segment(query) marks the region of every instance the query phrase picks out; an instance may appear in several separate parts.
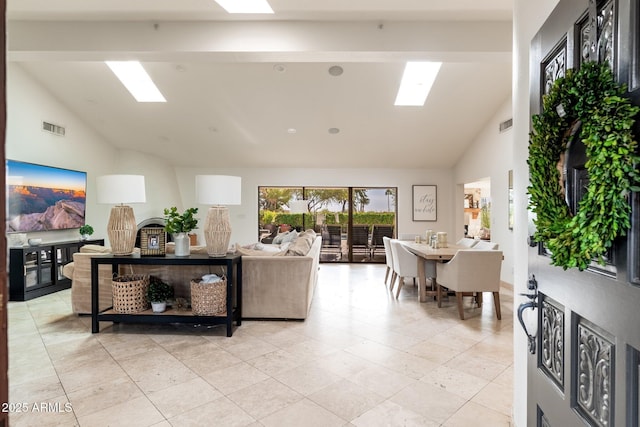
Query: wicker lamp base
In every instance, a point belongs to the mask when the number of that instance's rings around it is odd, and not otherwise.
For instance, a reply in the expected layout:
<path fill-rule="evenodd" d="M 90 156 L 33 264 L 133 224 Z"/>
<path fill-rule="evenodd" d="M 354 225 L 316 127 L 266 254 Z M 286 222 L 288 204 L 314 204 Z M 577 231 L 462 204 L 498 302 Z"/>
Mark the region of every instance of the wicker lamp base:
<path fill-rule="evenodd" d="M 204 232 L 208 256 L 213 257 L 221 257 L 226 256 L 229 245 L 231 234 L 231 227 L 228 209 L 223 206 L 214 206 L 209 208 L 205 223 Z"/>
<path fill-rule="evenodd" d="M 120 205 L 112 207 L 107 227 L 107 232 L 113 255 L 128 255 L 133 252 L 136 238 L 137 228 L 133 209 L 129 206 Z"/>

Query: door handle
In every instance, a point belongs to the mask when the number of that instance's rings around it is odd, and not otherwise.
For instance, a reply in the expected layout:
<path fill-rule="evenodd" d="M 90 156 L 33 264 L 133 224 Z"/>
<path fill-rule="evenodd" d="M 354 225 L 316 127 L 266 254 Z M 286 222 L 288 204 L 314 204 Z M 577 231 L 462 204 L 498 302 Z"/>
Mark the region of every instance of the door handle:
<path fill-rule="evenodd" d="M 530 300 L 521 304 L 518 306 L 517 316 L 520 324 L 528 338 L 529 350 L 530 354 L 535 354 L 536 344 L 536 339 L 538 326 L 537 315 L 538 300 L 537 282 L 533 273 L 527 284 L 528 289 L 532 291 L 532 293 L 521 293 L 520 295 L 524 296 Z M 526 321 L 524 318 L 524 314 L 525 310 L 532 310 L 531 318 L 528 316 Z"/>

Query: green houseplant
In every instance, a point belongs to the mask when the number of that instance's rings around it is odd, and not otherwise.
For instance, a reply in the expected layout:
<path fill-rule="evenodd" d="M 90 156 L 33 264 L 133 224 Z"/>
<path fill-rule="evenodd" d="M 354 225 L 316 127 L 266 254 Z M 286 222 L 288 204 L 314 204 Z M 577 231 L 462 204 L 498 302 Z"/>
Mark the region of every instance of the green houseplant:
<path fill-rule="evenodd" d="M 189 245 L 189 238 L 188 233 L 197 227 L 198 219 L 193 216 L 198 213 L 198 208 L 188 208 L 183 213 L 179 213 L 176 207 L 164 208 L 165 231 L 172 234 L 173 240 L 175 243 L 175 256 L 188 256 L 190 252 Z"/>
<path fill-rule="evenodd" d="M 158 277 L 154 276 L 150 276 L 149 281 L 149 285 L 147 293 L 147 298 L 151 303 L 153 312 L 162 312 L 166 310 L 166 304 L 167 300 L 173 297 L 174 293 L 173 287 Z"/>
<path fill-rule="evenodd" d="M 85 224 L 79 228 L 79 234 L 81 235 L 81 239 L 83 240 L 87 240 L 94 232 L 94 230 L 92 226 L 88 224 Z"/>

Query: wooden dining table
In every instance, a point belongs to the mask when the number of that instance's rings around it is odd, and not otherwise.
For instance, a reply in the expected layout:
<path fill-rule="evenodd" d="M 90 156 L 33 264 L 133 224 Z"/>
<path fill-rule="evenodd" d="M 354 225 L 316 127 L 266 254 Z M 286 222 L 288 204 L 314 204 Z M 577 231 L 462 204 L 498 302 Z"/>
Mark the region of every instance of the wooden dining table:
<path fill-rule="evenodd" d="M 433 249 L 428 243 L 416 243 L 412 241 L 400 241 L 408 250 L 419 257 L 418 264 L 418 275 L 419 297 L 419 302 L 426 302 L 428 296 L 436 296 L 437 292 L 435 280 L 436 282 L 436 277 L 430 277 L 431 290 L 427 290 L 427 282 L 425 262 L 420 261 L 433 262 L 435 271 L 435 263 L 447 261 L 453 258 L 458 251 L 468 249 L 468 247 L 454 244 L 448 244 L 446 248 Z"/>

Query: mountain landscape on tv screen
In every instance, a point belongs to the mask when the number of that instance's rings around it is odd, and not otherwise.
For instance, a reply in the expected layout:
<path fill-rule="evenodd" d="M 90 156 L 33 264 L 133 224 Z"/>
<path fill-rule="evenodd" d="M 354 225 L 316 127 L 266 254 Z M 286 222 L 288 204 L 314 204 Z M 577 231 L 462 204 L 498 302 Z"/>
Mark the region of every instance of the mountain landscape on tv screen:
<path fill-rule="evenodd" d="M 66 189 L 60 189 L 20 185 L 8 185 L 8 193 L 7 232 L 23 232 L 78 228 L 85 223 L 85 192 Z"/>

